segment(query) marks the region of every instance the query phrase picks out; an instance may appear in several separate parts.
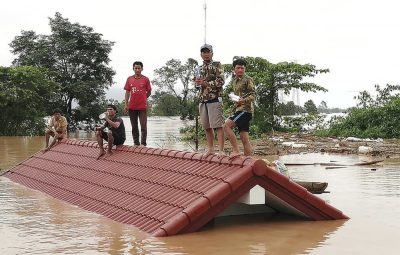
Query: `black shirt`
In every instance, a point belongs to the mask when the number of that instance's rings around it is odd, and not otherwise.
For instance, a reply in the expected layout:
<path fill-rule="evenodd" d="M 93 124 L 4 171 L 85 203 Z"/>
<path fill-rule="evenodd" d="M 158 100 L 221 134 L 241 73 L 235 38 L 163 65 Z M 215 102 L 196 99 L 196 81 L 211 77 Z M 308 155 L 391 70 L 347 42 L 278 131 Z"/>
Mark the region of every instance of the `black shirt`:
<path fill-rule="evenodd" d="M 103 126 L 109 128 L 112 132 L 112 133 L 117 135 L 119 137 L 124 140 L 126 139 L 124 123 L 122 119 L 122 118 L 113 116 L 115 117 L 114 118 L 110 120 L 113 122 L 119 122 L 120 124 L 118 128 L 115 128 L 111 127 L 109 123 L 107 121 Z"/>

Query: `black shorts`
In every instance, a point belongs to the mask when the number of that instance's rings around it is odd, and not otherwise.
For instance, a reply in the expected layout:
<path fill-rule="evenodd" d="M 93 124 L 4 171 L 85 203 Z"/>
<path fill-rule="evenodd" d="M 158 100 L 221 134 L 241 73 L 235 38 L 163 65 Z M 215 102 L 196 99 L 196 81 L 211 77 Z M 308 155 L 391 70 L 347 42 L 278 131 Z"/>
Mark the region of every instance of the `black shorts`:
<path fill-rule="evenodd" d="M 237 112 L 236 112 L 231 116 L 228 118 L 231 120 L 235 123 L 238 128 L 239 132 L 243 131 L 248 132 L 249 132 L 249 124 L 252 118 L 252 114 L 247 112 L 239 111 Z"/>
<path fill-rule="evenodd" d="M 113 133 L 114 142 L 113 140 L 113 145 L 120 145 L 124 143 L 125 142 L 125 138 L 122 137 L 117 134 L 118 133 L 113 132 L 112 135 Z M 103 131 L 102 130 L 101 136 L 104 140 L 108 141 L 108 133 Z"/>

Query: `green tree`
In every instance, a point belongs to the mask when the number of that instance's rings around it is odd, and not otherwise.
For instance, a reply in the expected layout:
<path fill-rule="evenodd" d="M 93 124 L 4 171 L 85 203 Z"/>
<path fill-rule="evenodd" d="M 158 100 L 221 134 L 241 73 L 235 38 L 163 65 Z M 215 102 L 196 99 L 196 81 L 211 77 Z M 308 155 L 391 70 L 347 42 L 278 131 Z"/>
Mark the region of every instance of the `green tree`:
<path fill-rule="evenodd" d="M 293 101 L 290 101 L 285 104 L 286 103 L 278 103 L 277 110 L 277 115 L 281 116 L 286 115 L 292 115 L 299 114 L 303 113 L 303 110 L 301 106 L 299 106 L 295 105 Z"/>
<path fill-rule="evenodd" d="M 176 96 L 164 91 L 156 91 L 154 95 L 153 94 L 151 98 L 154 105 L 152 110 L 152 114 L 156 116 L 175 116 L 180 115 L 181 111 L 180 110 L 180 103 Z"/>
<path fill-rule="evenodd" d="M 277 115 L 277 107 L 279 102 L 278 91 L 282 91 L 288 95 L 293 88 L 301 89 L 300 90 L 306 92 L 328 91 L 324 87 L 308 81 L 306 78 L 311 78 L 319 74 L 329 72 L 329 69 L 317 69 L 315 65 L 309 64 L 300 64 L 292 62 L 283 62 L 274 64 L 260 57 L 244 57 L 247 62 L 246 73 L 253 78 L 256 88 L 257 97 L 256 102 L 255 116 L 254 120 L 258 127 L 262 127 L 261 131 L 268 131 L 276 125 L 274 115 Z M 230 71 L 226 71 L 230 69 L 225 69 L 228 76 Z"/>
<path fill-rule="evenodd" d="M 307 100 L 309 101 L 306 101 L 304 105 L 304 110 L 305 108 L 306 113 L 311 114 L 317 114 L 318 112 L 318 110 L 315 104 L 312 100 Z"/>
<path fill-rule="evenodd" d="M 191 107 L 188 107 L 189 101 L 193 96 L 195 92 L 194 88 L 190 88 L 194 74 L 195 67 L 198 67 L 198 62 L 190 57 L 183 65 L 180 60 L 172 59 L 166 62 L 165 66 L 155 70 L 155 77 L 152 83 L 156 86 L 162 91 L 168 92 L 169 94 L 174 96 L 178 101 L 180 106 L 179 111 L 181 118 L 185 118 L 189 115 L 194 113 L 191 111 Z"/>
<path fill-rule="evenodd" d="M 54 18 L 49 18 L 49 23 L 51 31 L 51 35 L 39 35 L 32 31 L 22 31 L 21 36 L 16 36 L 10 44 L 12 51 L 17 57 L 13 62 L 14 65 L 29 65 L 47 68 L 50 72 L 47 74 L 50 79 L 60 84 L 61 88 L 59 95 L 60 107 L 71 114 L 72 103 L 75 99 L 80 106 L 89 108 L 98 106 L 92 102 L 99 101 L 105 93 L 105 89 L 109 88 L 113 81 L 113 77 L 115 73 L 108 65 L 110 61 L 109 56 L 114 42 L 107 41 L 102 39 L 102 34 L 95 33 L 92 27 L 83 26 L 78 23 L 72 23 L 57 12 Z"/>
<path fill-rule="evenodd" d="M 339 118 L 330 124 L 330 128 L 325 130 L 318 130 L 315 134 L 323 136 L 340 136 L 344 137 L 353 136 L 365 138 L 400 138 L 400 131 L 398 127 L 400 126 L 400 103 L 400 98 L 392 98 L 388 103 L 383 106 L 376 106 L 364 108 L 354 108 L 350 109 L 347 116 Z"/>
<path fill-rule="evenodd" d="M 319 130 L 315 133 L 318 135 L 325 136 L 353 136 L 367 138 L 400 138 L 400 132 L 398 127 L 400 126 L 400 98 L 399 93 L 400 89 L 400 85 L 391 85 L 387 84 L 382 90 L 379 85 L 375 85 L 376 93 L 375 99 L 368 91 L 361 91 L 355 99 L 359 100 L 356 107 L 348 109 L 348 113 L 346 116 L 337 118 L 331 121 L 329 129 Z"/>
<path fill-rule="evenodd" d="M 60 89 L 55 82 L 51 81 L 47 78 L 47 69 L 29 66 L 20 66 L 18 67 L 0 67 L 0 106 L 2 110 L 0 117 L 0 135 L 34 135 L 43 134 L 44 122 L 43 117 L 51 112 L 52 103 Z"/>
<path fill-rule="evenodd" d="M 375 100 L 372 96 L 368 91 L 362 91 L 358 93 L 360 94 L 354 97 L 358 102 L 357 103 L 357 107 L 364 108 L 376 106 L 382 106 L 388 103 L 391 99 L 396 98 L 400 96 L 400 85 L 393 85 L 387 84 L 382 90 L 378 84 L 375 85 L 376 95 Z"/>
<path fill-rule="evenodd" d="M 318 112 L 323 113 L 328 113 L 329 111 L 329 109 L 326 102 L 325 101 L 321 101 L 320 105 L 318 107 Z"/>

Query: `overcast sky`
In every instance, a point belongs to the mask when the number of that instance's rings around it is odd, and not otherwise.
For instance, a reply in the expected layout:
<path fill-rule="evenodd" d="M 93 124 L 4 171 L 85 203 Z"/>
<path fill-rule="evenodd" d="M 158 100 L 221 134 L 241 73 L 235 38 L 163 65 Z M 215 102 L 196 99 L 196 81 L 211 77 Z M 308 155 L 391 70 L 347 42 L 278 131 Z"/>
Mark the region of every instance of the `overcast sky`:
<path fill-rule="evenodd" d="M 335 107 L 347 108 L 355 105 L 354 96 L 363 90 L 374 91 L 374 84 L 400 84 L 400 20 L 398 16 L 400 2 L 393 0 L 266 0 L 259 1 L 249 0 L 245 1 L 235 0 L 207 0 L 207 42 L 214 46 L 214 59 L 230 64 L 234 55 L 262 57 L 274 63 L 285 61 L 295 61 L 301 64 L 310 63 L 320 68 L 329 68 L 331 73 L 323 74 L 312 80 L 328 89 L 328 93 L 302 94 L 299 102 L 303 105 L 306 100 L 312 99 L 318 107 L 323 99 L 330 108 Z M 184 61 L 191 57 L 201 61 L 199 48 L 204 42 L 204 0 L 149 0 L 137 1 L 71 0 L 67 1 L 45 0 L 12 0 L 2 4 L 0 48 L 0 66 L 10 66 L 14 56 L 10 52 L 9 43 L 24 30 L 32 30 L 39 34 L 50 34 L 48 18 L 59 12 L 71 22 L 93 27 L 96 32 L 103 34 L 103 39 L 115 42 L 111 55 L 111 66 L 117 73 L 114 79 L 115 83 L 108 92 L 108 96 L 121 101 L 124 94 L 123 87 L 128 76 L 132 74 L 132 64 L 136 59 L 144 62 L 143 74 L 153 79 L 153 70 L 161 67 L 172 58 Z"/>

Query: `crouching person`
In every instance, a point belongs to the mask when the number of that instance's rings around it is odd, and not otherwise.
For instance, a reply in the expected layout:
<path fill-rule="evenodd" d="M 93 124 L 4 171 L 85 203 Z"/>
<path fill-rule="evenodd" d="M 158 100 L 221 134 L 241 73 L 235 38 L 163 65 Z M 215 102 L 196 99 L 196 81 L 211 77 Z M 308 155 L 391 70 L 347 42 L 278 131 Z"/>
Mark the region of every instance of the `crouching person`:
<path fill-rule="evenodd" d="M 43 151 L 44 152 L 48 151 L 58 140 L 62 139 L 67 137 L 67 128 L 68 124 L 66 119 L 65 117 L 61 115 L 61 111 L 58 109 L 54 109 L 53 112 L 52 116 L 48 125 L 46 128 L 45 133 L 45 139 L 46 145 Z M 50 139 L 50 135 L 53 139 L 49 145 L 49 143 Z"/>
<path fill-rule="evenodd" d="M 124 123 L 121 118 L 116 116 L 117 110 L 116 106 L 110 104 L 107 106 L 107 110 L 104 118 L 105 122 L 103 126 L 96 128 L 96 138 L 98 143 L 100 147 L 100 151 L 97 159 L 106 154 L 106 153 L 103 147 L 103 139 L 108 142 L 107 155 L 108 156 L 112 154 L 112 150 L 113 145 L 122 145 L 126 139 Z M 108 128 L 107 133 L 104 129 Z"/>
<path fill-rule="evenodd" d="M 236 59 L 233 63 L 233 67 L 235 76 L 230 85 L 226 90 L 228 92 L 233 92 L 235 100 L 235 113 L 227 119 L 224 125 L 224 131 L 232 146 L 232 152 L 229 157 L 232 158 L 240 156 L 240 152 L 238 146 L 235 133 L 233 132 L 233 128 L 237 127 L 239 131 L 241 141 L 243 145 L 245 156 L 252 156 L 252 149 L 249 138 L 249 126 L 254 113 L 254 109 L 253 102 L 255 98 L 255 91 L 253 79 L 245 74 L 246 61 L 243 59 Z"/>

